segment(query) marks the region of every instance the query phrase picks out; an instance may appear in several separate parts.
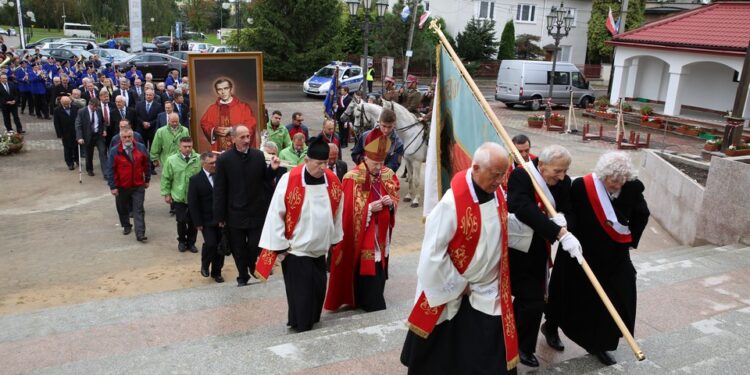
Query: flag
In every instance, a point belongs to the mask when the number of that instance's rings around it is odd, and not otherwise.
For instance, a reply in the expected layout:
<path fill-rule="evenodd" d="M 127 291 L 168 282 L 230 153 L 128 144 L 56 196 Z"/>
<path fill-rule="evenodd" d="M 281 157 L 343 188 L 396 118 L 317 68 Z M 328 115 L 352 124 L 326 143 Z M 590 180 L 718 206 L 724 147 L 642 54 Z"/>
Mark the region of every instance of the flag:
<path fill-rule="evenodd" d="M 405 6 L 402 11 L 400 15 L 403 22 L 407 22 L 407 20 L 411 12 L 410 8 L 409 6 Z"/>
<path fill-rule="evenodd" d="M 614 36 L 618 33 L 619 22 L 619 18 L 618 17 L 618 22 L 615 22 L 612 12 L 611 7 L 609 7 L 609 10 L 607 19 L 606 23 L 606 27 L 610 33 Z"/>
<path fill-rule="evenodd" d="M 442 45 L 438 45 L 437 73 L 438 73 L 428 147 L 425 174 L 423 215 L 427 216 L 449 188 L 451 179 L 455 173 L 470 167 L 474 151 L 484 142 L 493 142 L 504 145 L 491 121 L 484 112 L 466 80 L 462 76 L 456 64 Z"/>
<path fill-rule="evenodd" d="M 424 28 L 423 27 L 430 15 L 430 11 L 425 11 L 420 17 L 418 26 L 420 30 Z"/>
<path fill-rule="evenodd" d="M 335 112 L 334 108 L 334 104 L 337 102 L 338 84 L 339 69 L 337 65 L 334 71 L 330 86 L 324 101 L 325 113 L 328 118 L 334 118 Z"/>

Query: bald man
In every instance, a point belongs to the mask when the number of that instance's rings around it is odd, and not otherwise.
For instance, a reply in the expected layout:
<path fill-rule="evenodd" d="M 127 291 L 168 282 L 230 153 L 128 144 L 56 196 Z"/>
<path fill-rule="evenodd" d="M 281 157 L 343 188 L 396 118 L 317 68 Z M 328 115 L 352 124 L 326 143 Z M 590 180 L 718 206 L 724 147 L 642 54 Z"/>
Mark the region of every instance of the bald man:
<path fill-rule="evenodd" d="M 67 96 L 60 97 L 60 104 L 53 113 L 53 121 L 57 138 L 62 140 L 64 160 L 69 170 L 74 170 L 74 163 L 78 163 L 79 158 L 76 140 L 75 122 L 78 108 L 73 106 L 71 98 Z"/>

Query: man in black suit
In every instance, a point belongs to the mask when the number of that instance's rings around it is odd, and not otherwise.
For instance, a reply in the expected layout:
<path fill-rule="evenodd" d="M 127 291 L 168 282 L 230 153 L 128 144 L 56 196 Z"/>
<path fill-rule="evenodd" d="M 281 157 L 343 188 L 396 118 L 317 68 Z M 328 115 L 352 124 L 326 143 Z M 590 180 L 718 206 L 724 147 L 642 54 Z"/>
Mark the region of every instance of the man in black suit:
<path fill-rule="evenodd" d="M 12 131 L 11 120 L 10 118 L 12 114 L 17 133 L 25 133 L 21 124 L 18 113 L 18 100 L 19 93 L 15 83 L 9 82 L 6 74 L 2 74 L 0 77 L 0 104 L 2 107 L 3 118 L 5 127 L 7 131 Z"/>
<path fill-rule="evenodd" d="M 106 179 L 107 175 L 107 151 L 105 142 L 105 138 L 107 134 L 106 130 L 102 123 L 101 112 L 99 109 L 99 99 L 92 98 L 86 107 L 79 110 L 75 122 L 77 143 L 85 146 L 86 164 L 86 169 L 89 176 L 95 176 L 93 169 L 93 153 L 95 146 L 98 150 L 100 165 L 103 174 Z"/>
<path fill-rule="evenodd" d="M 137 120 L 136 129 L 143 137 L 147 147 L 149 150 L 156 131 L 156 122 L 158 114 L 162 112 L 162 106 L 154 100 L 155 95 L 153 90 L 147 89 L 144 96 L 145 100 L 136 104 L 136 112 Z M 151 168 L 153 175 L 156 172 Z"/>
<path fill-rule="evenodd" d="M 190 128 L 190 112 L 188 106 L 184 102 L 184 96 L 180 93 L 176 92 L 174 95 L 173 107 L 173 111 L 178 113 L 180 117 L 180 124 L 186 127 Z"/>
<path fill-rule="evenodd" d="M 339 159 L 339 150 L 337 146 L 333 143 L 328 143 L 329 149 L 328 168 L 334 172 L 340 181 L 342 181 L 344 176 L 348 172 L 348 167 L 345 161 Z"/>
<path fill-rule="evenodd" d="M 120 95 L 115 97 L 115 108 L 113 109 L 111 122 L 114 126 L 118 126 L 123 119 L 127 120 L 131 127 L 131 129 L 134 128 L 137 122 L 137 117 L 134 109 L 126 106 L 124 97 Z"/>
<path fill-rule="evenodd" d="M 142 81 L 142 80 L 138 78 L 134 80 L 132 91 L 135 95 L 136 100 L 136 104 L 141 101 L 145 100 L 145 89 L 143 88 Z"/>
<path fill-rule="evenodd" d="M 51 101 L 54 101 L 56 108 L 62 96 L 68 96 L 72 94 L 73 87 L 70 83 L 69 77 L 65 74 L 61 74 L 60 77 L 61 84 L 58 86 L 54 86 L 54 88 Z"/>
<path fill-rule="evenodd" d="M 109 145 L 114 134 L 119 133 L 119 122 L 113 121 L 112 115 L 116 110 L 115 105 L 111 102 L 109 93 L 104 87 L 99 93 L 100 104 L 99 109 L 100 118 L 102 119 L 102 123 L 106 132 L 105 145 Z"/>
<path fill-rule="evenodd" d="M 173 111 L 173 104 L 170 102 L 165 102 L 164 104 L 163 102 L 163 107 L 164 111 L 158 114 L 155 122 L 155 126 L 157 130 L 162 127 L 167 125 L 169 116 Z"/>
<path fill-rule="evenodd" d="M 270 165 L 266 165 L 265 157 L 260 150 L 250 148 L 251 140 L 250 131 L 246 126 L 240 125 L 230 131 L 234 146 L 218 157 L 214 182 L 214 216 L 219 225 L 228 229 L 229 242 L 239 274 L 237 281 L 239 286 L 247 285 L 251 274 L 255 271 L 255 263 L 259 253 L 258 244 L 271 198 L 272 184 L 279 171 L 280 161 L 276 156 L 271 157 Z"/>
<path fill-rule="evenodd" d="M 224 282 L 221 272 L 224 262 L 224 255 L 218 252 L 218 246 L 221 241 L 221 230 L 214 218 L 213 211 L 214 175 L 216 168 L 216 155 L 211 152 L 206 152 L 201 155 L 202 171 L 191 177 L 188 186 L 188 210 L 195 226 L 202 234 L 204 242 L 202 247 L 201 260 L 201 273 L 203 277 L 213 277 L 218 284 Z"/>
<path fill-rule="evenodd" d="M 60 105 L 53 111 L 53 121 L 57 137 L 62 140 L 64 155 L 64 160 L 70 170 L 74 169 L 74 163 L 78 163 L 79 158 L 78 149 L 76 142 L 76 128 L 75 124 L 77 116 L 78 108 L 71 105 L 71 98 L 67 96 L 63 96 L 60 100 Z"/>
<path fill-rule="evenodd" d="M 93 80 L 88 80 L 85 84 L 85 86 L 82 93 L 82 98 L 85 99 L 87 104 L 93 98 L 98 98 L 98 92 L 99 92 Z"/>
<path fill-rule="evenodd" d="M 122 77 L 119 81 L 119 88 L 113 91 L 113 95 L 116 99 L 117 96 L 122 96 L 128 108 L 135 109 L 136 104 L 138 101 L 138 96 L 134 91 L 130 89 L 130 81 L 126 78 Z"/>

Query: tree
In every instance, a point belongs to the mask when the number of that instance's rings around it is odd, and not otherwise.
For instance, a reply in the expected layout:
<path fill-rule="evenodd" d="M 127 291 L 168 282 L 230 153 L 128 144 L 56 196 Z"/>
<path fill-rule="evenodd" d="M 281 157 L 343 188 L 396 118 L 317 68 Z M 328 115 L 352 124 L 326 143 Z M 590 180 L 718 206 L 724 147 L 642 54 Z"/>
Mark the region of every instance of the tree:
<path fill-rule="evenodd" d="M 612 46 L 605 43 L 613 38 L 605 26 L 610 7 L 616 20 L 621 10 L 621 3 L 608 0 L 593 0 L 591 17 L 588 23 L 588 40 L 587 61 L 594 64 L 610 60 L 614 49 Z M 625 30 L 628 31 L 640 27 L 644 22 L 645 0 L 629 0 L 628 11 L 626 18 Z"/>
<path fill-rule="evenodd" d="M 254 21 L 254 27 L 241 33 L 240 48 L 244 50 L 264 51 L 264 78 L 271 80 L 301 80 L 323 65 L 340 55 L 340 43 L 335 40 L 340 31 L 344 4 L 338 0 L 255 0 L 250 7 L 250 14 Z"/>
<path fill-rule="evenodd" d="M 532 60 L 537 59 L 544 54 L 543 49 L 536 44 L 541 40 L 540 36 L 528 34 L 522 34 L 517 37 L 515 42 L 516 46 L 516 56 L 520 59 L 528 60 Z"/>
<path fill-rule="evenodd" d="M 513 20 L 509 20 L 505 25 L 502 33 L 499 47 L 498 52 L 498 60 L 514 59 L 516 54 L 514 22 Z"/>
<path fill-rule="evenodd" d="M 183 3 L 183 9 L 187 23 L 188 28 L 193 31 L 206 31 L 216 17 L 215 16 L 215 3 L 208 0 L 185 0 Z"/>
<path fill-rule="evenodd" d="M 488 60 L 495 56 L 498 44 L 495 39 L 494 21 L 481 20 L 472 18 L 465 28 L 463 32 L 458 34 L 456 38 L 457 48 L 457 54 L 463 59 L 470 61 L 475 61 Z"/>

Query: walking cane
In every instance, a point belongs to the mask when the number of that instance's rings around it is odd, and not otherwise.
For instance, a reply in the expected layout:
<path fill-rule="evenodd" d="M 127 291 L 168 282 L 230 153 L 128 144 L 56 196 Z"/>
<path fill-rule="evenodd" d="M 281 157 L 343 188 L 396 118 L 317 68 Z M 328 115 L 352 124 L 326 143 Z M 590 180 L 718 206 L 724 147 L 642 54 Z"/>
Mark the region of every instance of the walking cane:
<path fill-rule="evenodd" d="M 430 24 L 430 28 L 437 34 L 443 46 L 449 54 L 480 104 L 484 112 L 488 117 L 506 146 L 510 151 L 514 158 L 519 164 L 523 164 L 524 160 L 499 120 L 486 101 L 483 95 L 463 65 L 448 41 L 440 29 L 440 27 L 434 19 Z M 637 359 L 640 361 L 646 359 L 644 354 L 625 325 L 622 319 L 603 289 L 601 285 L 588 264 L 584 258 L 581 264 L 583 270 L 624 337 Z M 540 198 L 551 218 L 557 213 L 537 183 L 529 168 L 523 168 L 529 175 L 532 185 Z"/>
<path fill-rule="evenodd" d="M 82 172 L 81 153 L 81 146 L 79 142 L 78 147 L 78 155 L 79 173 L 79 184 L 82 184 Z"/>

